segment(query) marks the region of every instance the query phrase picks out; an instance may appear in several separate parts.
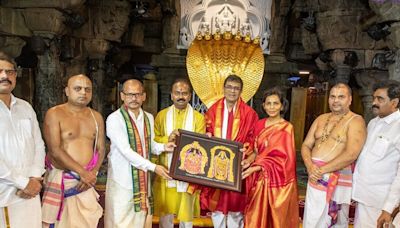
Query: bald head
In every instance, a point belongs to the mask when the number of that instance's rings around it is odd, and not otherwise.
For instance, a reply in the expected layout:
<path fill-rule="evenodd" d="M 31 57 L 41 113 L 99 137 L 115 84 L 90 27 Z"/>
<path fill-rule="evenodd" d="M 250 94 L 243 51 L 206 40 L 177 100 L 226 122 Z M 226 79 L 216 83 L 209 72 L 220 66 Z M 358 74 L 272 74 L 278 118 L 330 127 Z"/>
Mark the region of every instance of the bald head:
<path fill-rule="evenodd" d="M 349 85 L 348 85 L 344 83 L 338 83 L 334 85 L 333 85 L 331 89 L 331 90 L 336 89 L 345 89 L 350 97 L 351 95 L 352 97 L 352 90 Z"/>
<path fill-rule="evenodd" d="M 352 100 L 352 92 L 350 87 L 346 84 L 342 83 L 338 83 L 331 88 L 329 95 L 328 101 L 331 112 L 337 114 L 346 114 L 349 110 L 350 112 L 350 107 Z"/>
<path fill-rule="evenodd" d="M 91 100 L 92 96 L 92 83 L 90 79 L 85 75 L 81 74 L 77 75 L 75 75 L 70 77 L 68 80 L 67 86 L 65 89 L 66 96 L 68 97 L 68 103 L 78 106 L 87 106 Z"/>
<path fill-rule="evenodd" d="M 82 80 L 89 81 L 91 85 L 91 81 L 86 75 L 82 74 L 78 74 L 80 75 L 74 75 L 68 78 L 67 85 L 67 86 L 71 86 L 74 82 L 78 80 Z"/>
<path fill-rule="evenodd" d="M 124 105 L 137 116 L 138 116 L 139 111 L 143 103 L 146 99 L 146 94 L 144 91 L 144 87 L 142 82 L 138 80 L 134 79 L 130 79 L 126 81 L 125 81 L 123 85 L 123 88 L 120 94 L 121 98 L 124 102 Z"/>
<path fill-rule="evenodd" d="M 144 86 L 142 82 L 136 79 L 130 79 L 126 81 L 123 84 L 123 91 L 126 91 L 128 87 L 139 87 L 143 90 L 140 92 L 144 92 Z"/>

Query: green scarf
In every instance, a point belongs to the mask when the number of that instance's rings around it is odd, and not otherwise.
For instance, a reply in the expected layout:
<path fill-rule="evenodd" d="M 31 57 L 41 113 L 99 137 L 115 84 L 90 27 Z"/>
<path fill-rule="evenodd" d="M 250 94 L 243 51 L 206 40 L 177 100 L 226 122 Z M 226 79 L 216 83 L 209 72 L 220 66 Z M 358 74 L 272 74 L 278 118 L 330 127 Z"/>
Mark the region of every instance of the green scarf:
<path fill-rule="evenodd" d="M 151 194 L 151 188 L 147 185 L 152 182 L 148 179 L 150 179 L 150 175 L 143 171 L 132 166 L 131 166 L 133 189 L 133 200 L 134 204 L 135 212 L 139 212 L 142 210 L 146 210 L 150 209 L 150 213 L 152 214 L 153 208 L 153 200 Z M 123 105 L 120 109 L 120 111 L 125 121 L 130 146 L 132 150 L 136 152 L 143 157 L 143 148 L 141 142 L 139 133 L 137 128 L 134 122 L 131 118 L 127 110 L 127 107 Z M 147 154 L 150 155 L 151 151 L 151 131 L 149 119 L 145 113 L 143 113 L 144 117 L 144 122 L 145 146 Z M 147 198 L 149 203 L 149 207 L 147 207 Z"/>

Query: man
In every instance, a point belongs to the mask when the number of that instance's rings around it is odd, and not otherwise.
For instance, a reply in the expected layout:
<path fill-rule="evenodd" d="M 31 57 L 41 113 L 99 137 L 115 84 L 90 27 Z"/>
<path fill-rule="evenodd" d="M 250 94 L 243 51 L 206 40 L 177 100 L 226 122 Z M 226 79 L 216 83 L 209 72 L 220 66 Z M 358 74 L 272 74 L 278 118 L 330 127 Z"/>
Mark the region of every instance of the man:
<path fill-rule="evenodd" d="M 94 188 L 96 181 L 96 176 L 104 158 L 105 147 L 104 123 L 101 114 L 93 110 L 87 106 L 90 102 L 92 97 L 92 84 L 90 80 L 87 76 L 81 74 L 70 77 L 65 89 L 65 93 L 68 99 L 66 103 L 50 108 L 46 114 L 44 122 L 44 136 L 48 147 L 47 168 L 48 172 L 46 176 L 45 185 L 46 186 L 43 198 L 43 222 L 44 227 L 48 226 L 63 227 L 97 227 L 98 222 L 102 214 L 103 210 L 98 202 L 99 196 Z"/>
<path fill-rule="evenodd" d="M 44 143 L 42 139 L 36 115 L 30 104 L 23 100 L 13 96 L 12 92 L 16 85 L 16 78 L 17 74 L 15 61 L 11 57 L 0 51 L 0 158 L 0 227 L 12 227 L 21 228 L 26 227 L 37 228 L 41 227 L 41 209 L 40 203 L 41 177 L 44 172 L 44 160 L 45 154 Z"/>
<path fill-rule="evenodd" d="M 302 145 L 301 152 L 309 177 L 306 195 L 303 228 L 341 227 L 348 227 L 348 221 L 349 205 L 351 200 L 352 172 L 351 164 L 356 160 L 365 140 L 366 131 L 364 121 L 362 117 L 350 111 L 350 107 L 352 99 L 351 90 L 347 84 L 339 83 L 332 87 L 329 94 L 329 107 L 331 112 L 319 116 L 313 123 Z"/>
<path fill-rule="evenodd" d="M 205 133 L 205 123 L 204 118 L 200 113 L 195 110 L 188 104 L 192 95 L 192 89 L 189 81 L 182 78 L 178 78 L 173 82 L 171 93 L 171 98 L 173 105 L 159 112 L 156 117 L 155 122 L 155 141 L 162 143 L 166 143 L 174 140 L 177 134 L 176 129 L 183 129 L 199 133 Z M 160 215 L 160 227 L 171 228 L 174 226 L 173 221 L 175 213 L 180 223 L 180 227 L 192 227 L 193 214 L 199 216 L 200 208 L 198 198 L 198 194 L 191 194 L 187 193 L 188 183 L 173 180 L 167 181 L 157 177 L 153 188 L 154 192 L 155 206 L 155 215 Z M 162 153 L 159 158 L 159 163 L 165 167 L 170 168 L 172 157 L 172 153 Z"/>
<path fill-rule="evenodd" d="M 105 228 L 146 227 L 152 227 L 152 206 L 151 181 L 147 171 L 152 171 L 169 180 L 168 171 L 162 166 L 154 164 L 148 160 L 151 152 L 158 154 L 164 151 L 173 151 L 175 144 L 171 142 L 164 145 L 154 142 L 154 120 L 152 115 L 142 110 L 141 106 L 146 99 L 146 95 L 143 84 L 139 81 L 134 79 L 130 79 L 123 84 L 123 88 L 120 94 L 123 104 L 118 110 L 114 112 L 108 117 L 106 122 L 107 134 L 111 141 L 111 145 L 110 152 L 108 156 L 109 162 L 107 183 L 106 190 L 106 199 Z"/>
<path fill-rule="evenodd" d="M 243 83 L 240 77 L 236 75 L 229 75 L 224 82 L 224 97 L 211 106 L 205 115 L 206 121 L 206 130 L 208 135 L 236 141 L 244 144 L 242 151 L 248 158 L 243 161 L 243 168 L 247 168 L 252 160 L 253 162 L 255 158 L 252 148 L 254 137 L 254 126 L 258 119 L 256 112 L 241 100 L 240 96 L 243 88 Z M 212 211 L 212 219 L 214 227 L 243 227 L 243 213 L 245 206 L 245 193 L 241 193 L 224 190 L 208 188 L 203 188 L 201 194 L 201 203 L 203 208 Z"/>
<path fill-rule="evenodd" d="M 392 211 L 399 205 L 400 195 L 400 172 L 399 168 L 400 156 L 400 115 L 399 110 L 400 88 L 399 82 L 393 81 L 386 81 L 375 84 L 374 87 L 372 111 L 377 116 L 369 122 L 367 139 L 362 151 L 357 161 L 354 176 L 353 198 L 357 203 L 355 218 L 355 227 L 360 227 L 364 228 L 373 227 L 381 227 L 385 223 L 390 223 Z"/>

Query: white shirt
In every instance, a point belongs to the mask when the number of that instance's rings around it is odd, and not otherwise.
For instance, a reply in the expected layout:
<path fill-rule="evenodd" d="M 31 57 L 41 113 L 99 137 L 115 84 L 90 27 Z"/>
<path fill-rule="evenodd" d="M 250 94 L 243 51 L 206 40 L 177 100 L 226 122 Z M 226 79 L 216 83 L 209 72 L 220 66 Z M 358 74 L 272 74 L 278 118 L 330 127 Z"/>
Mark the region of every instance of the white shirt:
<path fill-rule="evenodd" d="M 397 111 L 383 118 L 377 117 L 371 120 L 368 126 L 368 133 L 366 142 L 360 155 L 357 161 L 353 179 L 353 199 L 368 206 L 386 210 L 391 213 L 400 200 L 400 196 L 395 197 L 389 193 L 391 187 L 400 189 L 400 175 L 398 170 L 400 161 L 400 113 L 398 109 Z"/>
<path fill-rule="evenodd" d="M 229 112 L 226 101 L 225 97 L 224 99 L 224 109 L 223 118 L 221 138 L 226 139 L 227 130 L 228 126 Z M 235 113 L 237 104 L 238 103 L 237 101 L 232 109 L 233 114 Z"/>
<path fill-rule="evenodd" d="M 144 113 L 148 118 L 150 123 L 151 141 L 151 146 L 152 150 L 151 152 L 157 155 L 164 151 L 164 145 L 154 141 L 154 119 L 152 115 L 140 109 L 137 119 L 133 113 L 129 111 L 129 113 L 139 131 L 140 139 L 143 146 L 143 153 L 147 157 L 143 157 L 135 151 L 133 151 L 129 143 L 126 124 L 124 119 L 119 109 L 108 116 L 106 123 L 106 128 L 107 136 L 111 141 L 110 152 L 108 156 L 108 178 L 116 182 L 120 185 L 127 189 L 133 189 L 131 166 L 144 171 L 154 171 L 156 166 L 156 165 L 148 160 L 148 154 L 145 147 L 144 136 Z"/>
<path fill-rule="evenodd" d="M 15 194 L 18 189 L 24 189 L 27 185 L 29 181 L 29 177 L 40 177 L 45 172 L 44 165 L 45 149 L 36 115 L 33 109 L 29 103 L 21 99 L 15 97 L 11 95 L 10 109 L 6 106 L 4 102 L 0 100 L 0 207 L 4 207 L 23 200 Z"/>

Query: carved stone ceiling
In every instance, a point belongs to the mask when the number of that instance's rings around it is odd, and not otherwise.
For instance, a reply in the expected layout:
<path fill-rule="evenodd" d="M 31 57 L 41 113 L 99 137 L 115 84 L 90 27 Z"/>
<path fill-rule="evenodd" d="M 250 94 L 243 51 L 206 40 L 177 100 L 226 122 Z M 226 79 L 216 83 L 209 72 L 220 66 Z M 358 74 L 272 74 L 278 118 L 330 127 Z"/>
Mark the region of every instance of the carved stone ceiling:
<path fill-rule="evenodd" d="M 34 35 L 39 35 L 47 38 L 67 36 L 82 39 L 103 39 L 122 49 L 130 48 L 134 52 L 153 54 L 162 54 L 167 49 L 186 49 L 197 33 L 215 33 L 218 29 L 221 33 L 228 31 L 235 34 L 239 31 L 243 35 L 249 33 L 252 38 L 259 36 L 264 53 L 270 53 L 267 59 L 276 58 L 280 63 L 313 64 L 315 59 L 323 52 L 327 53 L 336 49 L 354 52 L 358 58 L 357 69 L 368 67 L 377 50 L 397 50 L 400 46 L 399 0 L 337 0 L 333 5 L 331 0 L 114 0 L 43 0 L 39 2 L 32 0 L 0 0 L 0 34 L 3 46 L 8 47 L 12 44 L 22 42 L 10 42 L 16 38 L 23 38 L 26 42 Z M 366 33 L 370 26 L 383 23 L 382 27 L 389 27 L 390 35 L 379 40 L 373 39 Z M 82 27 L 74 28 L 68 23 L 71 15 L 83 17 L 86 23 Z M 19 47 L 14 53 L 21 52 Z M 186 53 L 178 51 L 169 53 Z"/>

